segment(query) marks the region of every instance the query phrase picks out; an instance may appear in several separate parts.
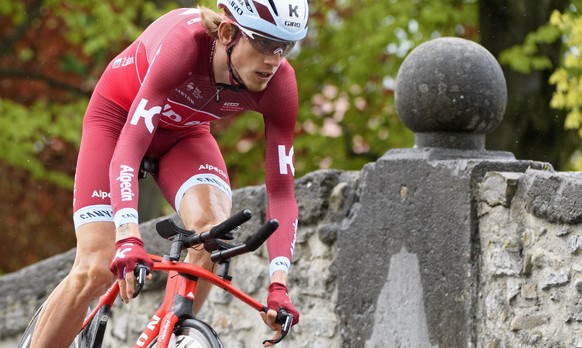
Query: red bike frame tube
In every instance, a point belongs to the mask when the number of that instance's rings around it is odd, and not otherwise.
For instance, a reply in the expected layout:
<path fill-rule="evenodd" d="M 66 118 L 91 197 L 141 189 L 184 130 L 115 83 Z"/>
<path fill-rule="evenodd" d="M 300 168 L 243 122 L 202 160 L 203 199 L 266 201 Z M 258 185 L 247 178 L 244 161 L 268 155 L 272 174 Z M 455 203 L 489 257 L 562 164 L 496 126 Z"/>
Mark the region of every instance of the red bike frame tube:
<path fill-rule="evenodd" d="M 84 327 L 89 324 L 89 323 L 100 309 L 104 305 L 108 305 L 111 307 L 114 303 L 118 295 L 119 291 L 119 285 L 117 281 L 107 290 L 107 292 L 99 298 L 98 304 L 92 311 L 85 319 L 82 327 Z"/>
<path fill-rule="evenodd" d="M 176 294 L 193 299 L 198 282 L 179 275 L 179 273 L 186 274 L 206 280 L 230 293 L 237 298 L 258 311 L 265 311 L 266 307 L 261 303 L 232 285 L 230 281 L 224 279 L 201 267 L 180 262 L 175 262 L 164 260 L 160 256 L 150 254 L 151 259 L 154 261 L 154 270 L 168 272 L 167 277 L 166 288 L 164 292 L 164 298 L 161 305 L 160 305 L 133 347 L 138 348 L 146 347 L 152 342 L 155 337 L 158 337 L 157 347 L 167 347 L 171 338 L 171 334 L 178 319 L 176 315 L 172 312 L 173 301 Z M 116 281 L 99 300 L 98 305 L 84 320 L 83 327 L 87 325 L 100 309 L 104 305 L 113 305 L 119 293 L 119 285 Z"/>
<path fill-rule="evenodd" d="M 172 311 L 172 307 L 175 294 L 181 295 L 189 298 L 193 300 L 197 285 L 196 281 L 189 280 L 181 276 L 176 271 L 168 271 L 168 276 L 163 300 L 161 304 L 138 340 L 134 346 L 136 348 L 146 346 L 152 342 L 155 337 L 158 337 L 157 347 L 166 347 L 169 342 L 173 329 L 178 319 Z M 162 261 L 171 265 L 172 263 L 168 261 Z M 158 269 L 155 263 L 154 269 Z"/>
<path fill-rule="evenodd" d="M 258 311 L 264 311 L 265 307 L 264 305 L 240 290 L 232 285 L 230 281 L 224 279 L 219 277 L 213 273 L 201 267 L 180 262 L 178 263 L 174 263 L 167 261 L 162 261 L 164 262 L 155 263 L 154 268 L 155 270 L 166 271 L 175 271 L 179 273 L 183 273 L 195 276 L 208 281 L 217 286 L 225 290 Z"/>
<path fill-rule="evenodd" d="M 175 326 L 179 319 L 173 312 L 168 312 L 166 314 L 161 322 L 161 327 L 158 336 L 158 340 L 156 344 L 156 348 L 167 348 L 170 342 L 173 330 Z"/>
<path fill-rule="evenodd" d="M 160 327 L 159 324 L 161 320 L 159 315 L 162 311 L 158 309 L 155 314 L 154 314 L 136 342 L 133 347 L 136 348 L 140 348 L 145 347 L 150 344 L 153 340 L 158 335 Z"/>
<path fill-rule="evenodd" d="M 213 273 L 201 267 L 180 262 L 173 262 L 165 260 L 158 261 L 159 257 L 154 264 L 154 270 L 168 272 L 168 278 L 165 291 L 165 295 L 162 303 L 134 346 L 134 348 L 140 348 L 145 347 L 151 343 L 155 337 L 158 337 L 157 348 L 166 348 L 171 338 L 171 334 L 178 319 L 171 309 L 175 294 L 187 297 L 192 298 L 195 293 L 197 282 L 178 275 L 178 273 L 182 273 L 194 276 L 209 281 L 214 285 L 223 289 L 258 311 L 264 311 L 266 307 L 262 304 L 232 285 L 230 281 L 224 280 Z"/>

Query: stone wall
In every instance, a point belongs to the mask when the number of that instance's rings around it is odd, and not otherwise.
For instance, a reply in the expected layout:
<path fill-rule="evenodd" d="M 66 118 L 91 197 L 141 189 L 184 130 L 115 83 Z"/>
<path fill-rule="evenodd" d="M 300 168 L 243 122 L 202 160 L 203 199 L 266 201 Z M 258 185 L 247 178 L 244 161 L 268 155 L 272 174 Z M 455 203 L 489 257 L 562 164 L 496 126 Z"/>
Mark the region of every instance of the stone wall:
<path fill-rule="evenodd" d="M 582 173 L 559 173 L 529 170 L 524 174 L 497 172 L 488 173 L 481 184 L 478 200 L 480 249 L 479 304 L 476 314 L 476 324 L 479 347 L 493 348 L 500 347 L 582 347 L 582 241 Z"/>
<path fill-rule="evenodd" d="M 453 267 L 469 273 L 446 277 L 443 282 L 471 285 L 475 292 L 462 297 L 448 286 L 428 288 L 432 281 L 426 274 L 425 258 L 438 265 L 443 255 L 421 255 L 413 242 L 390 253 L 385 234 L 390 215 L 369 217 L 368 225 L 353 228 L 363 209 L 370 208 L 363 191 L 366 186 L 386 196 L 385 201 L 377 200 L 376 205 L 389 213 L 390 205 L 401 204 L 404 198 L 421 194 L 411 186 L 393 198 L 370 177 L 369 170 L 380 170 L 380 175 L 394 174 L 394 168 L 383 166 L 385 159 L 367 166 L 362 172 L 318 171 L 297 180 L 296 187 L 301 213 L 296 253 L 290 279 L 290 292 L 302 314 L 301 322 L 281 347 L 582 347 L 582 257 L 580 253 L 582 246 L 582 173 L 557 173 L 550 170 L 486 171 L 460 197 L 466 196 L 476 207 L 475 257 L 467 257 L 468 264 Z M 38 305 L 69 269 L 74 253 L 72 251 L 0 278 L 0 347 L 14 347 L 18 336 Z M 214 289 L 199 317 L 214 326 L 228 348 L 254 347 L 270 335 L 257 313 L 247 308 L 220 289 Z M 152 310 L 161 300 L 162 277 L 158 275 L 141 297 L 129 305 L 115 304 L 105 347 L 124 347 L 134 340 L 149 319 Z M 266 252 L 263 246 L 256 253 L 239 257 L 233 261 L 234 284 L 258 299 L 265 301 L 267 280 Z M 245 207 L 253 210 L 254 217 L 242 232 L 242 240 L 264 220 L 264 187 L 248 187 L 235 191 L 235 211 Z M 345 245 L 345 237 L 363 235 L 368 226 L 376 228 L 378 238 L 371 242 L 387 249 L 386 254 L 377 256 L 382 264 L 368 264 L 356 245 Z M 149 251 L 162 252 L 167 248 L 167 242 L 153 234 L 155 220 L 141 225 Z M 452 321 L 446 319 L 448 314 L 438 302 L 454 308 L 457 302 L 470 312 Z M 353 270 L 375 276 L 370 283 L 346 284 Z M 467 329 L 447 336 L 439 334 L 447 324 Z M 402 227 L 414 235 L 414 229 L 426 222 L 421 218 Z M 424 236 L 428 240 L 441 237 L 445 231 L 435 228 L 433 236 Z M 462 220 L 463 216 L 452 213 L 445 218 Z M 454 251 L 447 249 L 443 252 L 458 261 Z M 351 259 L 352 267 L 347 267 L 340 259 Z M 457 161 L 457 169 L 467 165 L 466 160 Z M 441 204 L 455 205 L 450 202 L 432 202 L 430 206 Z M 339 293 L 350 293 L 348 301 Z M 395 306 L 393 301 L 400 301 L 403 305 Z"/>

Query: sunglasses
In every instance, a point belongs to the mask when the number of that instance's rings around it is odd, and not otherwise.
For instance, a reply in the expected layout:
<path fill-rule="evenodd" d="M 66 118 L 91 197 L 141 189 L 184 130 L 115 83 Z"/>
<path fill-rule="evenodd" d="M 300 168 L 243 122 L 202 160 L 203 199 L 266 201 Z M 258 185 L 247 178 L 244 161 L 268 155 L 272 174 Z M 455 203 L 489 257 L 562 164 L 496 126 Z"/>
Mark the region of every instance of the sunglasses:
<path fill-rule="evenodd" d="M 244 38 L 249 41 L 252 47 L 261 53 L 267 55 L 279 55 L 283 57 L 287 56 L 294 47 L 296 42 L 290 41 L 277 41 L 265 38 L 257 35 L 257 36 L 252 37 L 243 31 L 241 30 Z"/>
<path fill-rule="evenodd" d="M 296 42 L 292 41 L 281 41 L 269 39 L 262 36 L 248 29 L 244 28 L 239 25 L 233 20 L 227 17 L 226 16 L 227 21 L 232 25 L 239 29 L 239 31 L 246 40 L 249 41 L 252 47 L 261 53 L 267 55 L 279 55 L 283 57 L 287 56 L 295 46 Z"/>

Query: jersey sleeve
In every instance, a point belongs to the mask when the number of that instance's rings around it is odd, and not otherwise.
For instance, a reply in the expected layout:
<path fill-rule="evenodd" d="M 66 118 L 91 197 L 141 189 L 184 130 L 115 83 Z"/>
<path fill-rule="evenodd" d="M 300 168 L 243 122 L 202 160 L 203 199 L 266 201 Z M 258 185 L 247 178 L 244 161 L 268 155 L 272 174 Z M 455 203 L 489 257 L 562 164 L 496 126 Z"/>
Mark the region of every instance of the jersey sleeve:
<path fill-rule="evenodd" d="M 109 172 L 112 208 L 116 227 L 131 222 L 138 223 L 138 175 L 141 162 L 152 140 L 159 122 L 160 114 L 163 112 L 168 94 L 174 86 L 178 85 L 187 77 L 194 60 L 196 48 L 187 31 L 177 29 L 166 36 L 148 58 L 149 66 L 144 79 L 131 105 L 126 122 L 120 134 L 112 159 Z"/>
<path fill-rule="evenodd" d="M 276 81 L 272 81 L 275 85 L 269 94 L 264 96 L 262 100 L 267 100 L 269 104 L 263 114 L 265 125 L 266 153 L 266 181 L 267 203 L 267 219 L 276 218 L 279 222 L 279 227 L 267 241 L 271 275 L 278 270 L 288 272 L 293 254 L 298 224 L 298 208 L 294 192 L 294 151 L 293 146 L 295 125 L 297 116 L 298 106 L 297 86 L 293 70 L 288 64 L 283 71 L 278 71 L 283 75 Z"/>

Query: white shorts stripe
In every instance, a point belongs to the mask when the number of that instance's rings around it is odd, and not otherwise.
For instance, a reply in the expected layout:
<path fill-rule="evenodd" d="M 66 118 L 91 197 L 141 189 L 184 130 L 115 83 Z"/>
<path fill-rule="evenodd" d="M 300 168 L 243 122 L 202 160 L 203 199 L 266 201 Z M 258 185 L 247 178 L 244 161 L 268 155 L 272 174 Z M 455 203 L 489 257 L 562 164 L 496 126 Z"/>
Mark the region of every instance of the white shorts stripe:
<path fill-rule="evenodd" d="M 213 174 L 198 174 L 193 176 L 185 182 L 182 185 L 176 194 L 175 199 L 175 207 L 178 214 L 180 213 L 180 204 L 183 197 L 186 191 L 191 187 L 202 184 L 214 186 L 218 188 L 228 195 L 229 198 L 232 199 L 232 192 L 230 187 L 227 182 L 222 179 L 218 176 Z"/>
<path fill-rule="evenodd" d="M 112 209 L 111 205 L 93 205 L 91 206 L 83 207 L 75 212 L 73 217 L 74 221 L 75 229 L 82 225 L 86 223 L 93 222 L 114 222 L 113 216 Z"/>

